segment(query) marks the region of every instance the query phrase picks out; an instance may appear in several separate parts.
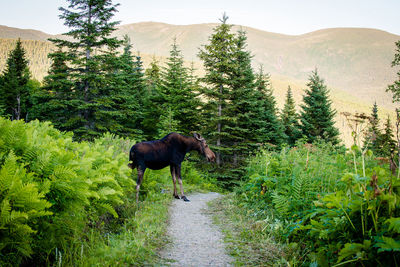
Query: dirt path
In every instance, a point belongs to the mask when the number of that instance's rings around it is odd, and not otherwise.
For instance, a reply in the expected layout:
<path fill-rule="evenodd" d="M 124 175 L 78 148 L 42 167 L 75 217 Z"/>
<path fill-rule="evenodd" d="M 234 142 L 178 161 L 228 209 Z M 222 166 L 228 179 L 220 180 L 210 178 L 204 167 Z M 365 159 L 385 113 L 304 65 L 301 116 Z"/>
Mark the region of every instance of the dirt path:
<path fill-rule="evenodd" d="M 212 219 L 204 212 L 207 207 L 206 203 L 221 196 L 217 193 L 209 193 L 205 194 L 195 194 L 187 196 L 191 202 L 185 202 L 181 200 L 174 200 L 170 209 L 170 224 L 168 230 L 168 234 L 172 241 L 161 253 L 162 258 L 171 260 L 170 266 L 231 266 L 232 258 L 225 253 L 224 245 L 221 232 L 212 223 Z"/>

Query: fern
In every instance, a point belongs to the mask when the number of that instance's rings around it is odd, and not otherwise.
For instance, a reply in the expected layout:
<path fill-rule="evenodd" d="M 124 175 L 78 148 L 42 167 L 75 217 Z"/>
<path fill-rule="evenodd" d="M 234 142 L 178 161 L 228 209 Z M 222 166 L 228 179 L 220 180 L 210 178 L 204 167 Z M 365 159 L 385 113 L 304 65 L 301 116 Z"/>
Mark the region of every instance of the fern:
<path fill-rule="evenodd" d="M 290 198 L 284 195 L 278 194 L 275 190 L 272 194 L 272 201 L 276 210 L 282 215 L 286 215 L 288 213 L 290 205 Z"/>

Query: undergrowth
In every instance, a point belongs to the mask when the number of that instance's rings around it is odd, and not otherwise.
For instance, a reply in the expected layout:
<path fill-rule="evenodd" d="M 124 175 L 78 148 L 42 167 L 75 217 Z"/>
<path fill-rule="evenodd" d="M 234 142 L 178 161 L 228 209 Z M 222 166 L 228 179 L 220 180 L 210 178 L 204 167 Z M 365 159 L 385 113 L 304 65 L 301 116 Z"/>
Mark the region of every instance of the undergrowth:
<path fill-rule="evenodd" d="M 239 238 L 235 234 L 238 244 L 233 252 L 238 251 L 237 256 L 247 260 L 243 265 L 248 265 L 325 266 L 398 266 L 400 262 L 400 208 L 400 180 L 391 173 L 388 166 L 381 166 L 371 153 L 361 155 L 360 149 L 354 146 L 350 152 L 324 143 L 310 144 L 300 144 L 295 148 L 286 148 L 279 152 L 264 151 L 250 159 L 244 183 L 236 190 L 234 196 L 221 203 L 222 209 L 238 228 Z M 264 250 L 272 249 L 274 257 L 270 257 Z M 280 248 L 281 253 L 273 249 L 276 247 Z M 254 263 L 252 258 L 261 260 Z M 260 247 L 260 251 L 253 249 Z M 247 247 L 251 248 L 247 253 Z"/>
<path fill-rule="evenodd" d="M 106 134 L 92 142 L 74 142 L 71 133 L 66 133 L 55 130 L 50 123 L 14 121 L 10 121 L 0 117 L 0 266 L 56 266 L 113 266 L 118 265 L 131 266 L 151 264 L 159 260 L 156 251 L 164 244 L 163 235 L 167 221 L 168 204 L 172 197 L 172 181 L 168 169 L 157 171 L 146 171 L 139 207 L 135 199 L 135 174 L 127 166 L 129 149 L 136 141 L 117 137 L 111 134 Z M 186 191 L 215 188 L 215 183 L 203 177 L 194 167 L 192 163 L 183 163 L 182 172 Z"/>

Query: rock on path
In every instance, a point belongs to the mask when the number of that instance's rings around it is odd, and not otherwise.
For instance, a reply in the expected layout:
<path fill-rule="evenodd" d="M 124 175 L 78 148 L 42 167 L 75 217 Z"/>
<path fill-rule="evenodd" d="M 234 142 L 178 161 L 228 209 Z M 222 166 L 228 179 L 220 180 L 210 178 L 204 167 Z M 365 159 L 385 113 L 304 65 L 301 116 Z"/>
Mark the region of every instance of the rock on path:
<path fill-rule="evenodd" d="M 169 265 L 174 266 L 231 266 L 232 258 L 226 254 L 222 234 L 212 222 L 210 216 L 206 215 L 202 210 L 208 208 L 206 203 L 221 196 L 217 193 L 208 193 L 206 194 L 195 194 L 188 196 L 191 202 L 185 202 L 181 200 L 174 200 L 170 209 L 170 224 L 167 232 L 172 241 L 161 253 L 161 257 L 172 261 Z"/>

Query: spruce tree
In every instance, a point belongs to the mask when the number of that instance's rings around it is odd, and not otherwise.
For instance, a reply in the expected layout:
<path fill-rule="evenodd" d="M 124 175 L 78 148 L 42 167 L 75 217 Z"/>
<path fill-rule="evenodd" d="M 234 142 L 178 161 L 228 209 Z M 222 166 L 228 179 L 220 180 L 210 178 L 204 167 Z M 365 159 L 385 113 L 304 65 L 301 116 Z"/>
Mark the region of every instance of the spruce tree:
<path fill-rule="evenodd" d="M 141 129 L 141 125 L 144 117 L 143 106 L 144 106 L 143 99 L 146 92 L 144 74 L 143 63 L 139 55 L 135 56 L 132 53 L 132 45 L 129 37 L 125 35 L 123 42 L 123 52 L 119 59 L 117 70 L 114 77 L 114 81 L 115 85 L 113 87 L 119 87 L 120 89 L 116 95 L 115 101 L 117 105 L 115 108 L 122 111 L 117 118 L 119 122 L 118 123 L 124 127 L 115 133 L 124 136 L 128 136 L 136 138 L 140 138 L 144 135 Z"/>
<path fill-rule="evenodd" d="M 381 143 L 381 138 L 382 134 L 379 128 L 378 105 L 377 107 L 376 101 L 372 108 L 372 112 L 369 121 L 370 125 L 366 134 L 365 138 L 364 143 L 368 144 L 368 149 L 372 150 L 374 153 L 379 155 L 381 150 L 380 151 Z"/>
<path fill-rule="evenodd" d="M 284 132 L 287 137 L 286 142 L 291 146 L 295 145 L 296 141 L 301 138 L 301 133 L 299 121 L 299 116 L 296 111 L 295 106 L 295 102 L 292 93 L 291 87 L 289 86 L 288 86 L 285 103 L 283 109 L 281 113 L 281 119 L 284 131 Z"/>
<path fill-rule="evenodd" d="M 202 80 L 206 85 L 202 91 L 205 101 L 203 108 L 204 120 L 206 123 L 205 131 L 210 144 L 214 144 L 213 148 L 216 155 L 216 162 L 219 167 L 223 161 L 222 154 L 232 155 L 232 150 L 229 138 L 231 134 L 228 127 L 228 123 L 233 119 L 232 114 L 227 113 L 227 108 L 230 103 L 231 75 L 234 67 L 232 61 L 233 52 L 235 51 L 235 36 L 231 31 L 232 25 L 227 24 L 228 17 L 224 14 L 220 25 L 213 29 L 213 33 L 209 38 L 209 43 L 202 46 L 198 55 L 203 62 L 205 72 L 205 76 Z"/>
<path fill-rule="evenodd" d="M 164 99 L 161 94 L 161 69 L 157 60 L 154 55 L 152 62 L 151 62 L 149 67 L 145 71 L 145 91 L 143 97 L 143 119 L 141 125 L 142 130 L 143 128 L 144 140 L 151 140 L 156 138 L 160 135 L 156 126 L 159 125 L 161 116 L 163 111 L 162 109 L 163 99 Z"/>
<path fill-rule="evenodd" d="M 77 98 L 76 93 L 74 90 L 74 82 L 70 80 L 68 75 L 69 67 L 67 66 L 66 59 L 67 55 L 63 51 L 59 50 L 54 53 L 50 53 L 48 56 L 52 62 L 48 74 L 43 81 L 43 85 L 40 91 L 36 93 L 33 97 L 35 105 L 34 106 L 34 118 L 41 120 L 49 120 L 53 123 L 55 127 L 63 131 L 72 131 L 79 126 L 76 122 L 80 120 L 76 111 L 78 108 L 78 103 L 72 100 Z"/>
<path fill-rule="evenodd" d="M 251 59 L 252 57 L 249 51 L 247 51 L 247 37 L 245 32 L 240 30 L 235 37 L 235 44 L 232 59 L 233 70 L 230 74 L 230 79 L 231 83 L 230 87 L 231 91 L 230 96 L 230 105 L 227 106 L 227 113 L 231 115 L 231 120 L 227 122 L 227 129 L 229 130 L 233 153 L 233 162 L 235 166 L 238 164 L 238 157 L 242 156 L 246 156 L 252 151 L 254 151 L 257 140 L 257 136 L 254 130 L 254 120 L 257 110 L 257 97 L 254 82 L 255 78 L 253 70 L 251 66 Z"/>
<path fill-rule="evenodd" d="M 61 13 L 60 18 L 64 20 L 64 24 L 72 29 L 64 35 L 71 38 L 57 39 L 50 39 L 58 48 L 61 53 L 65 53 L 64 59 L 68 67 L 66 71 L 67 79 L 73 82 L 73 97 L 68 106 L 75 107 L 72 112 L 73 128 L 77 138 L 91 139 L 106 131 L 118 132 L 124 127 L 119 123 L 118 118 L 123 112 L 116 101 L 120 98 L 122 88 L 115 81 L 118 71 L 118 64 L 117 49 L 121 46 L 121 41 L 114 37 L 110 37 L 118 22 L 110 22 L 116 11 L 116 5 L 112 5 L 111 0 L 68 0 L 69 8 L 60 8 Z"/>
<path fill-rule="evenodd" d="M 313 142 L 320 139 L 330 142 L 333 144 L 338 144 L 339 142 L 338 136 L 339 132 L 335 125 L 334 119 L 336 112 L 331 106 L 332 103 L 328 96 L 329 92 L 325 84 L 323 79 L 320 78 L 316 70 L 314 70 L 309 78 L 308 87 L 303 98 L 303 103 L 301 107 L 300 117 L 302 134 L 306 137 L 308 142 Z"/>
<path fill-rule="evenodd" d="M 391 123 L 390 117 L 388 116 L 386 121 L 384 125 L 384 130 L 382 134 L 381 135 L 380 141 L 381 145 L 380 150 L 380 155 L 386 157 L 390 158 L 391 156 L 395 154 L 396 146 L 396 142 L 394 138 L 394 135 Z"/>
<path fill-rule="evenodd" d="M 173 120 L 177 122 L 176 129 L 179 133 L 187 134 L 198 129 L 199 114 L 198 109 L 200 103 L 195 93 L 192 91 L 191 82 L 189 75 L 189 70 L 184 65 L 184 61 L 183 56 L 174 38 L 173 43 L 171 46 L 170 55 L 167 61 L 167 65 L 161 73 L 161 95 L 163 98 L 162 109 L 166 111 L 170 110 L 171 114 L 166 117 L 172 116 Z"/>
<path fill-rule="evenodd" d="M 18 39 L 14 50 L 9 53 L 5 69 L 2 75 L 0 87 L 0 106 L 3 110 L 3 114 L 13 120 L 23 119 L 28 120 L 28 114 L 31 106 L 30 99 L 30 92 L 28 83 L 30 76 L 28 65 L 28 61 L 25 56 L 25 51 L 22 46 L 21 40 Z"/>
<path fill-rule="evenodd" d="M 254 127 L 257 133 L 259 143 L 266 144 L 266 143 L 278 146 L 282 144 L 286 138 L 284 133 L 282 124 L 278 116 L 278 110 L 276 106 L 276 101 L 273 95 L 273 90 L 270 81 L 270 76 L 264 73 L 262 66 L 256 76 L 256 81 L 255 81 L 258 98 L 258 110 L 256 119 L 256 123 Z"/>

